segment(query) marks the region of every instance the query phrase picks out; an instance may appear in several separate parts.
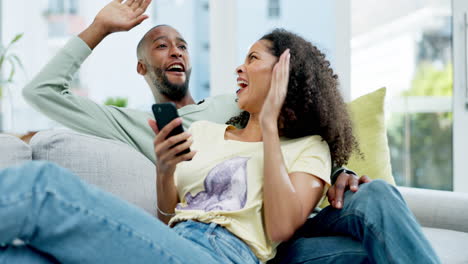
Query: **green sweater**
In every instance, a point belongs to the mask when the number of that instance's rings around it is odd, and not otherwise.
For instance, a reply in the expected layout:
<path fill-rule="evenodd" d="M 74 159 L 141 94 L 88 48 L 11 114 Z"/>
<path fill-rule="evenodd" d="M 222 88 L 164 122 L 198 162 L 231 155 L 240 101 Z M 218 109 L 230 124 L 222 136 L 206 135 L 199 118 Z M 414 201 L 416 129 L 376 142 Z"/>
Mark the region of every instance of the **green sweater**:
<path fill-rule="evenodd" d="M 155 157 L 153 146 L 154 133 L 148 125 L 146 120 L 154 118 L 152 113 L 130 109 L 98 104 L 84 97 L 72 94 L 69 90 L 72 78 L 86 59 L 92 52 L 85 42 L 78 37 L 73 37 L 23 90 L 23 96 L 34 108 L 54 120 L 76 131 L 100 137 L 117 140 L 128 144 L 143 154 L 154 163 Z M 235 101 L 236 95 L 226 94 L 205 99 L 203 103 L 190 105 L 178 109 L 178 113 L 183 120 L 183 126 L 187 130 L 191 123 L 200 120 L 206 120 L 218 123 L 225 123 L 232 117 L 238 115 L 240 111 Z M 341 168 L 334 168 L 334 173 Z"/>
<path fill-rule="evenodd" d="M 147 112 L 98 104 L 84 97 L 72 94 L 69 89 L 73 77 L 82 64 L 92 51 L 83 40 L 78 37 L 73 37 L 23 90 L 23 96 L 34 108 L 54 120 L 76 131 L 101 137 L 120 141 L 128 144 L 142 153 L 151 161 L 155 162 L 155 156 L 153 146 L 153 142 L 155 135 L 147 123 L 147 119 L 155 119 L 149 108 Z M 180 108 L 178 112 L 183 120 L 183 125 L 186 130 L 194 121 L 205 120 L 220 123 L 224 123 L 232 117 L 238 115 L 240 112 L 235 101 L 236 95 L 224 95 L 208 98 L 198 105 L 194 104 Z"/>

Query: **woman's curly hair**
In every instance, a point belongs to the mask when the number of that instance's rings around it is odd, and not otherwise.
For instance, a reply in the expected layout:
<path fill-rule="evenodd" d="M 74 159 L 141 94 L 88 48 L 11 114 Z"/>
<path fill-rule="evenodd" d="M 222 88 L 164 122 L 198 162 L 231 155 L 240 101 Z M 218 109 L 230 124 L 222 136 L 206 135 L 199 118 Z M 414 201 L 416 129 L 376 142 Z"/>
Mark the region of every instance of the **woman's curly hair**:
<path fill-rule="evenodd" d="M 329 145 L 332 159 L 336 167 L 346 164 L 353 150 L 359 152 L 358 144 L 352 132 L 352 125 L 347 108 L 338 89 L 338 76 L 333 72 L 329 62 L 318 48 L 298 35 L 283 29 L 276 29 L 259 39 L 271 42 L 270 49 L 271 53 L 278 58 L 288 47 L 290 51 L 290 74 L 287 95 L 279 117 L 279 127 L 280 135 L 289 138 L 296 138 L 311 135 L 320 135 Z M 249 113 L 244 111 L 238 116 L 231 118 L 228 123 L 241 127 L 245 127 L 249 118 Z"/>

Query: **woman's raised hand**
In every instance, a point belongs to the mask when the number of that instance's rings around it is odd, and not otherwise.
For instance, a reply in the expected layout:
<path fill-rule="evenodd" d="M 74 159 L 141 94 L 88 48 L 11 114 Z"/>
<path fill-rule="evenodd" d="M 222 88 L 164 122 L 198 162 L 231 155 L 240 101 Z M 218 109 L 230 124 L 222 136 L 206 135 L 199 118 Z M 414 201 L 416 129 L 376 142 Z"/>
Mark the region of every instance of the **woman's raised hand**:
<path fill-rule="evenodd" d="M 101 30 L 107 34 L 120 31 L 127 31 L 131 29 L 144 21 L 148 16 L 144 14 L 148 6 L 151 2 L 151 0 L 113 0 L 102 9 L 97 15 L 93 23 L 94 24 L 100 27 Z"/>
<path fill-rule="evenodd" d="M 190 133 L 186 132 L 167 138 L 170 132 L 176 127 L 182 123 L 181 118 L 177 118 L 168 123 L 160 132 L 157 126 L 156 121 L 152 120 L 148 120 L 148 123 L 156 135 L 154 142 L 154 146 L 156 158 L 156 166 L 159 174 L 163 177 L 173 175 L 177 164 L 183 161 L 191 160 L 197 152 L 192 150 L 191 152 L 177 156 L 177 154 L 188 148 L 192 145 L 192 141 Z M 182 141 L 186 141 L 176 146 L 173 146 Z"/>
<path fill-rule="evenodd" d="M 277 123 L 280 112 L 286 98 L 289 78 L 290 60 L 290 50 L 286 49 L 280 57 L 273 69 L 270 89 L 259 116 L 262 127 L 268 127 L 276 129 L 277 127 Z"/>

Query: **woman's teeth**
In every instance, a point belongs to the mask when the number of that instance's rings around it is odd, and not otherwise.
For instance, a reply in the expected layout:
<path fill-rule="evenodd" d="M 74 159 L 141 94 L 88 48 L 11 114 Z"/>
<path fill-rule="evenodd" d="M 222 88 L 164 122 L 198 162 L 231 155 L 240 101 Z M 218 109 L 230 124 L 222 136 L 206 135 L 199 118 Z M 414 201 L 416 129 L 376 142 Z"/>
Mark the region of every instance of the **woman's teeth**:
<path fill-rule="evenodd" d="M 242 88 L 244 88 L 248 86 L 248 83 L 245 81 L 240 80 L 240 81 L 237 82 L 238 86 Z"/>

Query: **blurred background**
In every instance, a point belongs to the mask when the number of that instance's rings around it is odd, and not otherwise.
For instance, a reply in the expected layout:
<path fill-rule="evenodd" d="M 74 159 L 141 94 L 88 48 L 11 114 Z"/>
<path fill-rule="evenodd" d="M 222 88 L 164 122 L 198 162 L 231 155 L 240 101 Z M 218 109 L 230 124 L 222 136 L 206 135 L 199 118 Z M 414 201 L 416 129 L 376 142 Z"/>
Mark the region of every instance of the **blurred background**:
<path fill-rule="evenodd" d="M 112 34 L 96 48 L 75 77 L 72 90 L 79 95 L 88 97 L 97 102 L 129 107 L 148 111 L 154 100 L 143 78 L 136 73 L 136 45 L 146 31 L 157 24 L 169 24 L 179 30 L 188 43 L 193 68 L 190 89 L 195 99 L 200 100 L 211 95 L 236 92 L 234 68 L 241 64 L 250 45 L 268 31 L 276 27 L 282 27 L 298 33 L 315 44 L 326 53 L 335 71 L 339 74 L 343 96 L 349 101 L 382 87 L 387 87 L 386 117 L 393 172 L 398 185 L 445 190 L 468 191 L 468 176 L 464 171 L 464 149 L 468 149 L 468 116 L 465 104 L 468 96 L 467 79 L 467 39 L 466 32 L 468 4 L 466 0 L 331 0 L 327 1 L 315 0 L 154 0 L 146 13 L 151 17 L 141 25 L 127 33 Z M 108 0 L 0 0 L 0 37 L 5 63 L 1 68 L 0 117 L 0 131 L 18 134 L 58 127 L 59 125 L 30 108 L 22 99 L 21 89 L 70 38 L 85 29 Z M 8 54 L 3 52 L 8 46 Z"/>

